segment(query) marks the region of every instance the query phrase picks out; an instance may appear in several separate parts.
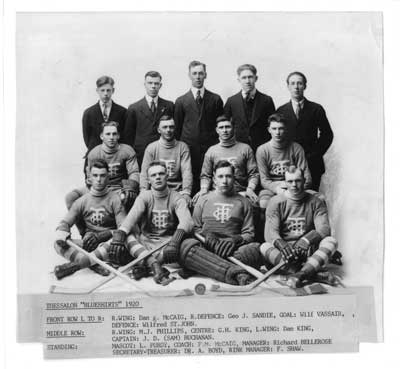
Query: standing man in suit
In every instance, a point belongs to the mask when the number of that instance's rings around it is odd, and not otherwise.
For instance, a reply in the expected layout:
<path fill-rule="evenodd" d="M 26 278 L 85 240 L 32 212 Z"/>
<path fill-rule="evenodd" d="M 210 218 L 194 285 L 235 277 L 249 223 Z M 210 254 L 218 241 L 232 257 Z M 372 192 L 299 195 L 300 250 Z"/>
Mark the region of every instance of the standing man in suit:
<path fill-rule="evenodd" d="M 307 100 L 304 96 L 304 91 L 307 85 L 307 80 L 304 74 L 296 71 L 289 74 L 287 78 L 287 85 L 292 99 L 287 103 L 278 108 L 277 112 L 283 114 L 288 121 L 291 132 L 291 139 L 299 143 L 303 148 L 305 152 L 312 178 L 312 189 L 318 192 L 322 175 L 325 171 L 323 156 L 331 145 L 333 138 L 333 133 L 326 115 L 325 111 L 322 106 L 314 102 Z"/>
<path fill-rule="evenodd" d="M 204 88 L 204 82 L 207 76 L 205 64 L 198 61 L 192 61 L 189 65 L 189 77 L 191 81 L 191 88 L 187 93 L 179 97 L 175 103 L 175 112 L 174 119 L 177 131 L 177 139 L 186 143 L 189 147 L 190 151 L 193 175 L 193 194 L 198 193 L 200 186 L 200 177 L 201 169 L 205 153 L 209 147 L 219 142 L 215 130 L 217 117 L 223 114 L 223 102 L 220 96 Z"/>
<path fill-rule="evenodd" d="M 237 72 L 239 82 L 241 86 L 241 91 L 227 99 L 224 109 L 224 113 L 227 118 L 231 119 L 236 128 L 236 140 L 249 144 L 255 153 L 258 146 L 268 141 L 270 137 L 265 127 L 268 117 L 275 112 L 275 107 L 271 97 L 258 91 L 255 85 L 258 78 L 256 67 L 250 64 L 245 64 L 238 67 Z"/>
<path fill-rule="evenodd" d="M 173 116 L 174 105 L 171 101 L 165 100 L 158 96 L 160 90 L 162 86 L 162 77 L 158 71 L 150 71 L 145 74 L 144 80 L 144 84 L 146 92 L 144 98 L 130 105 L 128 108 L 127 116 L 123 133 L 124 140 L 121 142 L 131 145 L 136 152 L 139 165 L 141 166 L 145 149 L 148 144 L 159 139 L 159 134 L 157 131 L 158 123 L 161 116 L 166 115 Z"/>
<path fill-rule="evenodd" d="M 88 153 L 96 146 L 102 143 L 100 137 L 102 130 L 102 123 L 112 121 L 119 123 L 120 130 L 122 133 L 125 122 L 127 109 L 117 104 L 112 99 L 115 90 L 113 78 L 106 76 L 102 76 L 96 80 L 96 91 L 99 96 L 99 101 L 95 104 L 84 111 L 82 121 L 83 138 L 87 149 L 85 156 L 86 159 Z M 84 170 L 86 176 L 87 160 L 85 159 Z"/>

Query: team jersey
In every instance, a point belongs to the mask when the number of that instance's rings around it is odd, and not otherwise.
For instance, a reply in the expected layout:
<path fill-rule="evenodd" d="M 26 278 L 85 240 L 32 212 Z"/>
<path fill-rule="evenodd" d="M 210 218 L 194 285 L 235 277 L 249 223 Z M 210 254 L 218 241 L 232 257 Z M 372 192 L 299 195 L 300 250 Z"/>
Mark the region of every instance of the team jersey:
<path fill-rule="evenodd" d="M 133 231 L 135 226 L 138 225 L 142 233 L 149 238 L 157 238 L 169 235 L 173 235 L 177 228 L 184 230 L 187 233 L 191 233 L 193 226 L 193 222 L 185 200 L 181 195 L 174 191 L 167 188 L 165 191 L 145 190 L 141 191 L 125 220 L 119 228 L 129 234 Z"/>
<path fill-rule="evenodd" d="M 315 230 L 320 234 L 321 238 L 329 237 L 331 232 L 326 204 L 317 197 L 308 193 L 300 200 L 296 200 L 289 198 L 290 194 L 286 190 L 285 192 L 272 198 L 266 211 L 265 236 L 265 240 L 272 243 L 276 239 L 281 238 L 286 241 L 293 241 L 297 240 L 310 231 Z"/>
<path fill-rule="evenodd" d="M 192 168 L 189 148 L 185 142 L 175 140 L 172 142 L 164 142 L 161 137 L 158 141 L 153 142 L 148 145 L 145 151 L 140 174 L 140 188 L 146 190 L 150 188 L 150 186 L 147 175 L 147 171 L 150 163 L 155 160 L 158 160 L 166 164 L 168 176 L 168 187 L 173 190 L 177 191 L 181 191 L 189 195 L 191 194 L 193 182 Z"/>
<path fill-rule="evenodd" d="M 198 232 L 205 236 L 209 233 L 212 233 L 219 237 L 230 237 L 239 235 L 242 236 L 245 243 L 253 242 L 254 237 L 254 231 L 252 207 L 248 199 L 236 193 L 228 196 L 221 194 L 216 190 L 201 197 L 196 204 L 193 214 L 194 226 L 195 232 Z"/>
<path fill-rule="evenodd" d="M 277 182 L 285 180 L 285 173 L 289 166 L 293 165 L 303 170 L 305 179 L 305 189 L 311 188 L 311 177 L 304 151 L 302 147 L 298 143 L 294 142 L 284 145 L 278 145 L 271 140 L 257 148 L 256 157 L 262 188 L 276 192 Z"/>
<path fill-rule="evenodd" d="M 253 152 L 250 146 L 244 143 L 236 142 L 231 146 L 222 146 L 220 143 L 210 147 L 207 151 L 204 158 L 201 174 L 201 188 L 210 189 L 212 184 L 213 172 L 214 167 L 219 160 L 226 160 L 232 164 L 235 168 L 235 192 L 245 191 L 247 187 L 255 190 L 259 182 L 259 175 Z"/>
<path fill-rule="evenodd" d="M 109 167 L 110 178 L 109 181 L 109 187 L 113 188 L 114 187 L 121 188 L 121 179 L 132 179 L 139 183 L 139 167 L 137 162 L 136 153 L 131 146 L 124 144 L 120 144 L 114 149 L 110 149 L 102 143 L 91 150 L 88 155 L 88 168 L 90 168 L 92 162 L 97 159 L 102 159 L 106 161 Z"/>
<path fill-rule="evenodd" d="M 95 195 L 92 191 L 85 194 L 74 202 L 70 210 L 60 223 L 57 229 L 70 232 L 70 228 L 74 225 L 77 219 L 83 219 L 86 227 L 85 232 L 92 231 L 96 232 L 100 231 L 117 229 L 122 223 L 126 215 L 125 211 L 120 199 L 119 195 L 112 191 L 107 189 L 104 194 Z"/>

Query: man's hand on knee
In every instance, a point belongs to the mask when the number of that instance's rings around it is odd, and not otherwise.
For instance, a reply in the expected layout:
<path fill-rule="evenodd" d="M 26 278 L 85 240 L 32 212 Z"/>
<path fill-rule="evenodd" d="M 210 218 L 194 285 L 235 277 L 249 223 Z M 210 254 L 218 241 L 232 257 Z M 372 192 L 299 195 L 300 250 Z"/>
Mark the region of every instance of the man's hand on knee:
<path fill-rule="evenodd" d="M 282 239 L 277 239 L 273 241 L 273 246 L 277 248 L 281 253 L 283 257 L 287 262 L 292 262 L 290 261 L 296 260 L 297 256 L 296 255 L 293 247 L 288 243 Z"/>
<path fill-rule="evenodd" d="M 61 230 L 57 230 L 56 232 L 55 243 L 57 246 L 63 249 L 67 249 L 69 247 L 66 241 L 70 236 L 70 232 L 65 231 Z"/>

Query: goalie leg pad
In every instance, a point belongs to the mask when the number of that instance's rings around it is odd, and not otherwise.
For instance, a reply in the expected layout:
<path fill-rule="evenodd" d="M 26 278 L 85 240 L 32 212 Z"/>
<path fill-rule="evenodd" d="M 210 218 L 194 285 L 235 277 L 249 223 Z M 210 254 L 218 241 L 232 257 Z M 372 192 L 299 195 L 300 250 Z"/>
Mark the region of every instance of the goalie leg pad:
<path fill-rule="evenodd" d="M 237 285 L 238 283 L 236 278 L 239 274 L 246 273 L 246 271 L 240 267 L 216 255 L 200 246 L 200 242 L 194 239 L 187 239 L 181 244 L 180 253 L 180 264 L 188 269 L 225 283 Z"/>

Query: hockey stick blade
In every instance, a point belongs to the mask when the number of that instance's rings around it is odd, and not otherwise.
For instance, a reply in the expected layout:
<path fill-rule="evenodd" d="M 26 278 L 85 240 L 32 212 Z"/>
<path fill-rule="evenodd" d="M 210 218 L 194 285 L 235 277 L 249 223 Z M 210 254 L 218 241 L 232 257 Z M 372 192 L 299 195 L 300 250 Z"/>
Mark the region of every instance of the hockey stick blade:
<path fill-rule="evenodd" d="M 115 278 L 116 276 L 114 273 L 105 279 L 97 283 L 93 286 L 86 290 L 82 289 L 77 289 L 59 286 L 60 285 L 54 285 L 50 286 L 49 293 L 72 294 L 89 294 Z M 169 243 L 165 242 L 158 246 L 145 255 L 140 256 L 118 270 L 122 273 L 130 270 L 130 268 L 144 260 L 149 256 L 153 254 L 161 249 Z"/>
<path fill-rule="evenodd" d="M 145 289 L 137 283 L 132 280 L 126 275 L 117 270 L 98 258 L 93 254 L 88 252 L 74 243 L 70 240 L 66 240 L 67 244 L 72 247 L 77 251 L 81 252 L 95 263 L 100 265 L 111 272 L 115 274 L 131 286 L 140 291 L 146 295 L 150 297 L 156 298 L 161 297 L 175 297 L 179 295 L 183 292 L 186 295 L 185 291 L 179 291 L 178 293 L 175 291 L 161 291 L 151 292 Z"/>
<path fill-rule="evenodd" d="M 210 289 L 210 291 L 217 292 L 238 292 L 240 293 L 249 292 L 256 288 L 257 286 L 263 282 L 268 278 L 274 273 L 281 268 L 286 264 L 286 261 L 282 260 L 282 261 L 271 269 L 261 277 L 249 284 L 245 286 L 230 286 L 212 285 Z"/>

